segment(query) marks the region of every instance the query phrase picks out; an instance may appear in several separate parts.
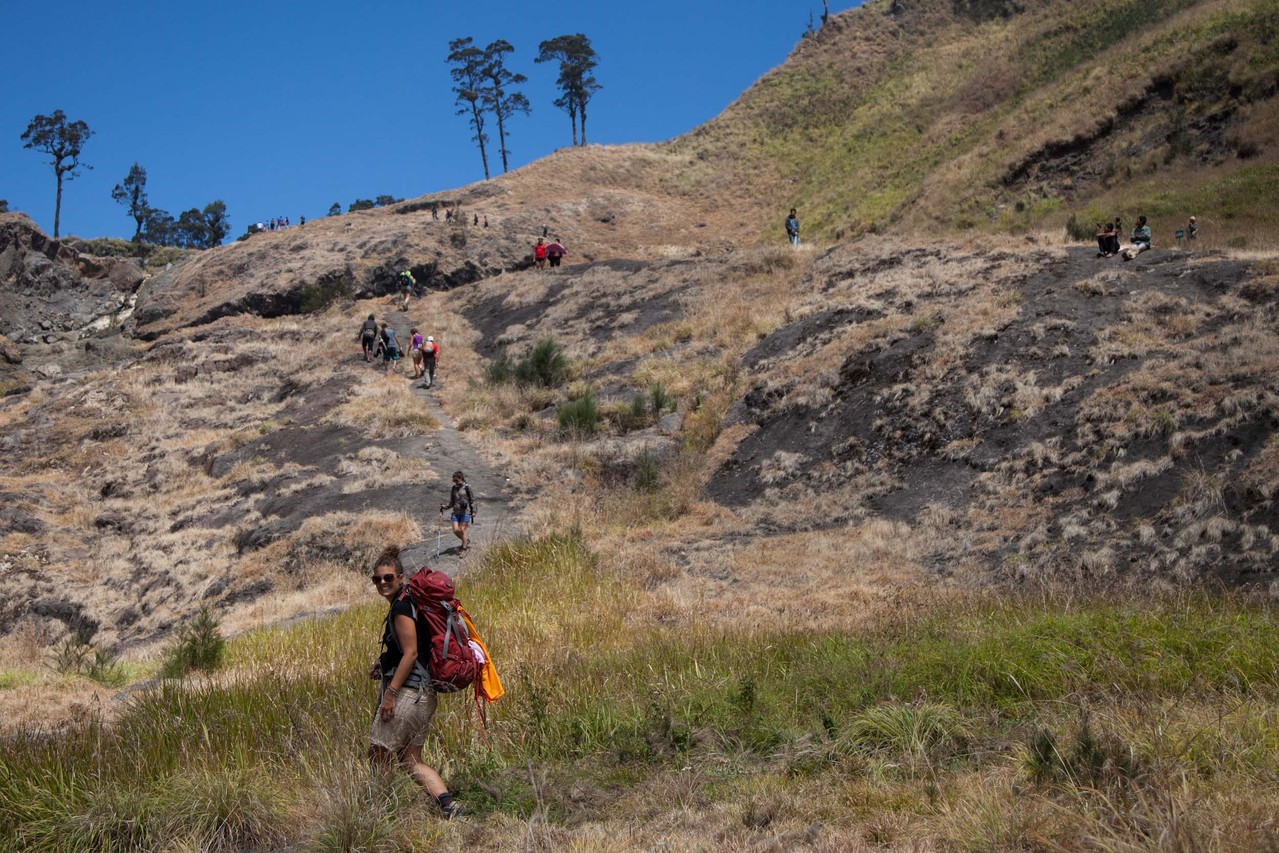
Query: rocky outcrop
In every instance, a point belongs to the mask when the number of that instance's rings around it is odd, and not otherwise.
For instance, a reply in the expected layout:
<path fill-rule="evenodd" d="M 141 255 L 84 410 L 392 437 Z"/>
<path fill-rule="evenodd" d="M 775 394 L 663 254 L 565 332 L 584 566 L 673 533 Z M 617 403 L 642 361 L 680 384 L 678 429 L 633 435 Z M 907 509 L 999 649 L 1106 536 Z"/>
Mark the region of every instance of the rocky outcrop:
<path fill-rule="evenodd" d="M 24 214 L 0 214 L 0 333 L 13 341 L 25 344 L 48 343 L 68 333 L 80 333 L 102 318 L 114 315 L 126 306 L 145 276 L 136 259 L 98 257 L 80 252 L 67 242 L 49 238 Z"/>

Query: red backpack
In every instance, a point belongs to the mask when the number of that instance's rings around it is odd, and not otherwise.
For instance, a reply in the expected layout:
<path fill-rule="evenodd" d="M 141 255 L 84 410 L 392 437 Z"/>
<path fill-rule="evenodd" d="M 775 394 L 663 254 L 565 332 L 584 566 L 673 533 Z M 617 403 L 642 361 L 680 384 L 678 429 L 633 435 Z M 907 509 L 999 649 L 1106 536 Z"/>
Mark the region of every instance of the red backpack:
<path fill-rule="evenodd" d="M 460 602 L 455 598 L 453 581 L 447 574 L 423 566 L 407 583 L 403 594 L 408 596 L 418 611 L 419 634 L 426 627 L 426 637 L 419 636 L 419 656 L 423 658 L 436 692 L 446 693 L 464 690 L 476 682 L 481 666 L 470 644 L 470 639 Z"/>

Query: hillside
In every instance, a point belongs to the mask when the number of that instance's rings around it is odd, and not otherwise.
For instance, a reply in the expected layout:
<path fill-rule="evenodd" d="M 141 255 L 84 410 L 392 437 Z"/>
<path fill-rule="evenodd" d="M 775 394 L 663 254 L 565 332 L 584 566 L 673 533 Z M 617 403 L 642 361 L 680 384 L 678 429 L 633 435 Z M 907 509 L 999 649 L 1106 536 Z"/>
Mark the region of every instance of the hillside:
<path fill-rule="evenodd" d="M 1272 246 L 1275 218 L 1279 74 L 1279 8 L 1272 2 L 1139 2 L 1120 0 L 1092 3 L 919 0 L 912 2 L 875 2 L 843 14 L 798 46 L 786 64 L 766 75 L 720 116 L 669 147 L 700 162 L 693 171 L 712 194 L 736 187 L 739 198 L 752 199 L 753 226 L 772 236 L 785 209 L 800 205 L 811 233 L 836 240 L 867 233 L 951 233 L 972 229 L 1003 234 L 1062 227 L 1072 213 L 1086 226 L 1104 217 L 1150 215 L 1160 241 L 1168 244 L 1190 214 L 1211 223 L 1214 245 Z"/>
<path fill-rule="evenodd" d="M 1274 256 L 1275 2 L 1096 3 L 894 0 L 840 14 L 713 121 L 668 144 L 568 149 L 498 179 L 370 211 L 325 218 L 149 267 L 91 254 L 102 243 L 51 240 L 18 213 L 0 221 L 0 845 L 29 850 L 528 849 L 832 850 L 1261 849 L 1275 842 L 1277 648 L 1270 600 L 1279 564 L 1279 263 Z M 479 820 L 447 828 L 423 815 L 408 781 L 382 781 L 362 763 L 371 687 L 363 677 L 382 611 L 365 575 L 385 543 L 459 576 L 510 682 L 483 743 L 448 703 L 430 745 Z M 442 343 L 440 382 L 430 389 L 362 359 L 355 330 L 370 313 L 406 337 L 414 326 Z M 158 678 L 162 660 L 204 609 L 232 639 L 223 670 L 183 680 Z M 1126 263 L 1069 238 L 1066 223 L 1154 215 L 1155 248 Z M 437 506 L 459 466 L 481 497 L 476 555 L 452 551 Z M 562 269 L 534 269 L 528 247 L 543 232 L 564 237 L 570 253 Z M 1205 225 L 1198 244 L 1174 246 L 1170 230 L 1192 211 Z M 405 267 L 425 288 L 403 311 L 391 292 Z M 784 245 L 781 216 L 800 207 L 805 245 Z M 431 217 L 431 204 L 461 206 L 460 223 Z"/>

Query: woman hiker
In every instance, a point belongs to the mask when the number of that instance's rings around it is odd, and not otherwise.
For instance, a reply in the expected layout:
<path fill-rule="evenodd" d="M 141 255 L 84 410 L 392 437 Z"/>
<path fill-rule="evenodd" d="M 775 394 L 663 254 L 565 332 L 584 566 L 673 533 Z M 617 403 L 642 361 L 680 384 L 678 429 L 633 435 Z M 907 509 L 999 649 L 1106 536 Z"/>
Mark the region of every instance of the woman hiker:
<path fill-rule="evenodd" d="M 461 542 L 458 549 L 459 555 L 470 549 L 468 528 L 475 518 L 475 506 L 471 487 L 466 483 L 463 472 L 459 470 L 452 475 L 452 485 L 449 503 L 440 506 L 441 514 L 447 507 L 451 512 L 452 532 Z"/>
<path fill-rule="evenodd" d="M 370 668 L 370 677 L 381 682 L 378 706 L 373 715 L 369 751 L 370 761 L 377 767 L 388 769 L 395 761 L 435 799 L 445 819 L 456 817 L 461 811 L 438 772 L 422 761 L 422 749 L 438 701 L 424 663 L 419 657 L 418 627 L 420 623 L 410 597 L 402 595 L 405 579 L 399 548 L 393 545 L 384 549 L 375 562 L 371 577 L 377 591 L 390 605 L 384 624 L 382 639 L 383 652 Z"/>

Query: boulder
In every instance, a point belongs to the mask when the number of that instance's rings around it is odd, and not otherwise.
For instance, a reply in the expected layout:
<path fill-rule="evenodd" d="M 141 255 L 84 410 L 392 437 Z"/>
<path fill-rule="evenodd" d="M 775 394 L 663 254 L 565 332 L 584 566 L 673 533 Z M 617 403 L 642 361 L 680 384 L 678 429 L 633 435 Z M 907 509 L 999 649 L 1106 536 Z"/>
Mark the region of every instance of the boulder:
<path fill-rule="evenodd" d="M 21 350 L 18 345 L 5 336 L 0 335 L 0 357 L 9 364 L 17 365 L 22 363 L 23 356 Z"/>

